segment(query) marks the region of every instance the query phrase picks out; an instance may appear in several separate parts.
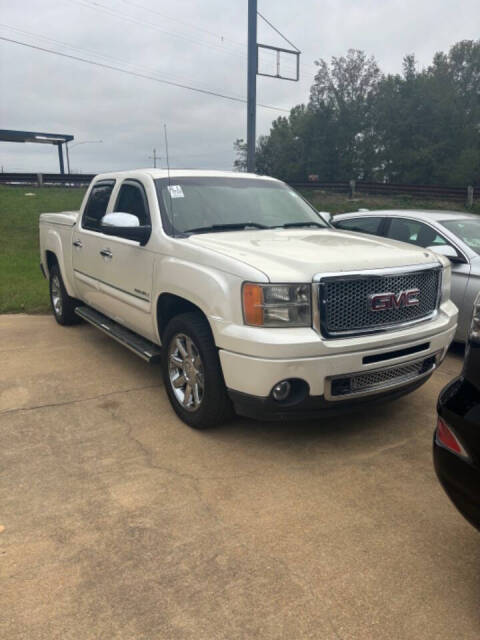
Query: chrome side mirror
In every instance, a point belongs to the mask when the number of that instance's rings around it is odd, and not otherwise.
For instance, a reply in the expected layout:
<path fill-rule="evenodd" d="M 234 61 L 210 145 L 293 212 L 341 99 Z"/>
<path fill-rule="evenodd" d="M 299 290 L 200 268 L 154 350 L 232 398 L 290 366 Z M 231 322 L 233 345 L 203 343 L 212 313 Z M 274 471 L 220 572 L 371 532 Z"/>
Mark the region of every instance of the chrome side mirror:
<path fill-rule="evenodd" d="M 138 217 L 132 214 L 123 212 L 112 212 L 106 214 L 101 220 L 101 226 L 124 227 L 140 227 L 140 221 Z"/>
<path fill-rule="evenodd" d="M 150 225 L 140 225 L 140 221 L 138 217 L 132 214 L 124 212 L 113 212 L 105 215 L 100 222 L 100 231 L 105 234 L 139 242 L 141 246 L 145 245 L 149 240 L 152 230 Z"/>

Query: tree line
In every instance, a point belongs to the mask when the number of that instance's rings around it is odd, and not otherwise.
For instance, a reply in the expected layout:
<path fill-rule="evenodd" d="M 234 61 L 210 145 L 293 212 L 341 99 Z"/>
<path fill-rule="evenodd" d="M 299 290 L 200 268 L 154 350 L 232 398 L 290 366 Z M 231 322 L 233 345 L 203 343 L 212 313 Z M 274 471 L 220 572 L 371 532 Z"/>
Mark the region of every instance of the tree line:
<path fill-rule="evenodd" d="M 332 58 L 330 63 L 322 59 L 315 61 L 318 69 L 311 87 L 308 104 L 295 105 L 288 117 L 279 117 L 272 124 L 269 134 L 258 137 L 256 149 L 256 169 L 258 173 L 271 175 L 287 181 L 306 181 L 309 176 L 318 176 L 320 181 L 346 181 L 351 179 L 393 183 L 457 185 L 480 184 L 480 41 L 464 40 L 452 46 L 448 53 L 437 52 L 428 68 L 419 69 L 414 55 L 405 56 L 401 74 L 383 74 L 374 57 L 360 50 L 350 49 L 346 56 Z M 244 171 L 246 164 L 246 149 L 244 141 L 240 139 L 233 144 L 238 155 L 234 167 Z"/>

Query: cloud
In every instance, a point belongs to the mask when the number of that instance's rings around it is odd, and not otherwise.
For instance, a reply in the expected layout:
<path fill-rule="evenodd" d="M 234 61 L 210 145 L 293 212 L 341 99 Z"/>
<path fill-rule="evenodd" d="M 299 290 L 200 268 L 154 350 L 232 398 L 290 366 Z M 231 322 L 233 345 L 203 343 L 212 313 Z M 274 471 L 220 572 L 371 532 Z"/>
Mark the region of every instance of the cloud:
<path fill-rule="evenodd" d="M 102 144 L 71 145 L 71 168 L 88 172 L 150 166 L 153 147 L 164 157 L 163 124 L 167 122 L 172 166 L 231 169 L 234 157 L 232 145 L 236 138 L 245 137 L 246 105 L 153 82 L 0 41 L 0 116 L 3 128 L 74 134 L 76 141 L 103 140 Z M 175 4 L 150 0 L 98 0 L 95 10 L 92 0 L 51 0 L 8 3 L 4 0 L 0 22 L 23 32 L 0 26 L 0 35 L 133 70 L 235 96 L 246 96 L 246 1 L 211 0 L 202 3 L 179 0 Z M 399 72 L 404 54 L 415 52 L 421 65 L 428 65 L 437 50 L 446 50 L 458 40 L 478 38 L 476 26 L 480 23 L 480 6 L 476 0 L 463 0 L 461 13 L 453 0 L 429 0 L 422 3 L 411 0 L 324 0 L 303 0 L 301 5 L 281 0 L 261 5 L 261 11 L 302 50 L 301 82 L 295 83 L 258 77 L 257 101 L 287 108 L 306 101 L 315 71 L 313 60 L 344 54 L 349 47 L 364 49 L 375 56 L 384 72 Z M 0 143 L 0 163 L 5 170 L 56 171 L 58 167 L 56 148 L 44 145 Z M 267 133 L 273 118 L 281 113 L 259 108 L 257 115 L 257 134 Z M 282 45 L 280 38 L 259 20 L 258 41 Z M 36 37 L 32 33 L 47 37 L 58 42 Z"/>

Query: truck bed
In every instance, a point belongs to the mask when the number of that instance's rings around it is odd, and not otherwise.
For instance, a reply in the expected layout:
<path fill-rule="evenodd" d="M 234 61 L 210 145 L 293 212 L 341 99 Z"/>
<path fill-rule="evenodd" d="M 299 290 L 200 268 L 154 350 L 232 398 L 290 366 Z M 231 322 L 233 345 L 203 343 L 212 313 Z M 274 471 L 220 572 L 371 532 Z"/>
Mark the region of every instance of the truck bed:
<path fill-rule="evenodd" d="M 79 211 L 65 211 L 58 213 L 44 213 L 40 215 L 40 224 L 55 224 L 59 225 L 72 227 L 76 222 L 78 217 Z"/>

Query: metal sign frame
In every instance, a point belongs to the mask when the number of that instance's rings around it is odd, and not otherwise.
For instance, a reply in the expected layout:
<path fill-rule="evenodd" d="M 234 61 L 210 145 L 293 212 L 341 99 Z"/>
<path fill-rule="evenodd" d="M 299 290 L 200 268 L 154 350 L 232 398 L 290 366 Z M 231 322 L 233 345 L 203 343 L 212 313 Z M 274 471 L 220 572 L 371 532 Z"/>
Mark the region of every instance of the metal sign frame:
<path fill-rule="evenodd" d="M 300 51 L 296 50 L 277 47 L 260 43 L 257 43 L 257 55 L 256 74 L 262 76 L 297 82 L 299 81 L 300 57 Z M 271 50 L 276 52 L 276 63 L 277 73 L 273 74 L 261 72 L 259 70 L 259 58 L 258 51 L 261 49 Z M 280 53 L 284 53 L 294 55 L 296 58 L 296 68 L 295 77 L 289 77 L 280 74 Z"/>

